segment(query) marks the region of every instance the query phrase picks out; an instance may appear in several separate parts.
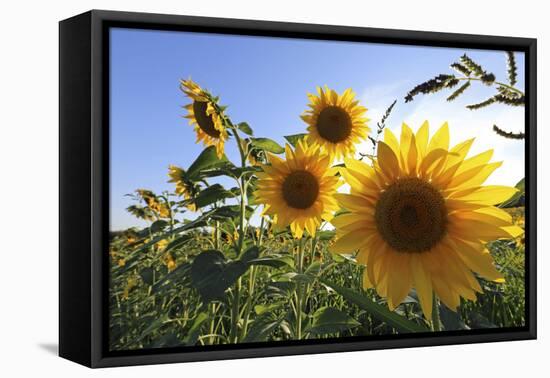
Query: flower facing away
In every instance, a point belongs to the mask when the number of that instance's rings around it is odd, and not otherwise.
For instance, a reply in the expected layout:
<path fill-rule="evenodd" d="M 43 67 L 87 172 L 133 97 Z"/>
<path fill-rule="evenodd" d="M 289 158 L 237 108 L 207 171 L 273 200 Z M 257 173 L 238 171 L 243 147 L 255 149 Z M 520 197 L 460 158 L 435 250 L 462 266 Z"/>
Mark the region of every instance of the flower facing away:
<path fill-rule="evenodd" d="M 181 168 L 170 164 L 168 175 L 170 178 L 169 183 L 176 183 L 176 194 L 182 196 L 185 200 L 189 200 L 193 198 L 195 190 L 193 182 L 192 182 L 186 178 L 185 171 Z M 196 211 L 196 207 L 194 203 L 187 204 L 187 208 L 192 211 Z"/>
<path fill-rule="evenodd" d="M 197 84 L 190 80 L 182 80 L 180 88 L 193 102 L 185 106 L 189 113 L 184 117 L 189 119 L 189 123 L 193 126 L 197 136 L 197 143 L 201 142 L 207 146 L 215 146 L 218 157 L 221 158 L 224 153 L 224 144 L 228 137 L 228 134 L 223 123 L 221 111 L 216 103 L 214 98 Z"/>
<path fill-rule="evenodd" d="M 176 269 L 177 265 L 176 261 L 174 259 L 171 253 L 166 253 L 163 258 L 163 261 L 168 269 L 169 273 L 170 272 Z"/>
<path fill-rule="evenodd" d="M 360 105 L 355 98 L 355 93 L 349 88 L 340 95 L 335 91 L 325 86 L 325 89 L 318 87 L 318 95 L 308 94 L 310 107 L 301 117 L 308 125 L 308 141 L 313 144 L 317 144 L 332 157 L 338 159 L 354 155 L 356 144 L 366 139 L 369 131 L 367 124 L 368 119 L 365 116 L 367 109 Z"/>
<path fill-rule="evenodd" d="M 139 195 L 145 202 L 148 208 L 155 212 L 158 217 L 163 218 L 170 218 L 170 209 L 167 203 L 159 201 L 158 197 L 151 191 L 146 189 L 139 189 L 135 191 L 139 194 Z"/>
<path fill-rule="evenodd" d="M 495 206 L 511 197 L 518 189 L 505 186 L 482 186 L 485 181 L 503 162 L 489 162 L 494 151 L 490 150 L 471 157 L 467 156 L 474 139 L 467 140 L 449 149 L 449 130 L 446 122 L 430 140 L 427 121 L 415 134 L 404 123 L 399 141 L 389 129 L 385 129 L 384 141 L 379 142 L 377 156 L 373 166 L 351 159 L 345 159 L 346 168 L 340 171 L 351 188 L 350 194 L 337 194 L 340 205 L 350 212 L 335 217 L 332 222 L 336 228 L 337 239 L 331 251 L 341 253 L 357 252 L 357 261 L 365 266 L 363 281 L 365 288 L 374 287 L 380 296 L 385 297 L 391 310 L 398 306 L 414 286 L 426 318 L 431 317 L 434 292 L 448 308 L 455 310 L 460 303 L 460 297 L 475 301 L 476 293 L 482 290 L 473 272 L 489 280 L 502 282 L 503 278 L 493 264 L 493 259 L 485 246 L 487 241 L 516 238 L 524 232 L 521 228 L 513 225 L 509 214 Z"/>
<path fill-rule="evenodd" d="M 259 180 L 255 198 L 258 203 L 264 204 L 264 214 L 272 216 L 277 227 L 282 228 L 290 225 L 291 231 L 295 238 L 301 238 L 305 229 L 312 237 L 323 219 L 330 220 L 333 214 L 339 207 L 334 197 L 340 181 L 330 166 L 330 157 L 325 153 L 321 152 L 318 146 L 311 146 L 301 140 L 294 151 L 287 143 L 286 148 L 286 160 L 282 160 L 274 155 L 268 154 L 269 165 L 262 165 L 263 172 L 258 173 Z"/>

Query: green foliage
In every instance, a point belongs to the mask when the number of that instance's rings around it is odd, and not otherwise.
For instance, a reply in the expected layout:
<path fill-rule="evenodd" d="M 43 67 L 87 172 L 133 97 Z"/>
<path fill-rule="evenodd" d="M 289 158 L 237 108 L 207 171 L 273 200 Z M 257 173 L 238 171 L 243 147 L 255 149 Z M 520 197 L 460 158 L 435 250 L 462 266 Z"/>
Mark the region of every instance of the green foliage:
<path fill-rule="evenodd" d="M 242 131 L 246 134 L 250 136 L 254 135 L 253 130 L 246 122 L 242 122 L 238 124 L 237 127 L 240 131 Z"/>
<path fill-rule="evenodd" d="M 226 166 L 228 161 L 224 155 L 221 160 L 217 157 L 215 146 L 210 146 L 205 148 L 201 153 L 195 160 L 188 169 L 186 173 L 187 177 L 192 180 L 196 180 L 199 179 L 199 174 L 202 170 L 215 168 L 219 167 Z"/>
<path fill-rule="evenodd" d="M 491 97 L 479 103 L 474 104 L 466 105 L 466 109 L 467 108 L 471 110 L 475 110 L 483 108 L 495 103 L 496 101 L 497 100 L 493 97 Z"/>
<path fill-rule="evenodd" d="M 230 190 L 226 190 L 221 184 L 215 184 L 205 188 L 193 200 L 197 208 L 202 208 L 215 203 L 221 200 L 230 198 L 234 198 L 236 195 L 235 191 Z"/>
<path fill-rule="evenodd" d="M 369 136 L 368 137 L 368 138 L 371 142 L 373 146 L 372 154 L 374 157 L 375 153 L 377 144 L 381 134 L 386 126 L 386 122 L 389 117 L 390 116 L 393 109 L 397 102 L 396 98 L 389 106 L 386 110 L 381 119 L 377 124 L 375 137 Z M 367 155 L 362 155 L 363 158 Z"/>
<path fill-rule="evenodd" d="M 296 147 L 298 143 L 298 141 L 304 139 L 307 134 L 301 133 L 302 134 L 297 134 L 285 136 L 283 137 L 294 147 Z"/>
<path fill-rule="evenodd" d="M 256 148 L 257 148 L 276 154 L 280 154 L 284 152 L 284 148 L 281 146 L 276 142 L 268 138 L 251 138 L 251 144 Z"/>
<path fill-rule="evenodd" d="M 508 51 L 507 53 L 506 51 L 507 59 L 507 66 L 508 78 L 509 84 L 514 87 L 517 83 L 517 67 L 514 53 L 510 51 Z"/>
<path fill-rule="evenodd" d="M 435 77 L 414 87 L 405 97 L 405 102 L 409 102 L 413 101 L 414 97 L 420 94 L 425 94 L 436 93 L 446 88 L 452 88 L 459 84 L 459 80 L 453 75 L 444 74 L 440 74 Z"/>
<path fill-rule="evenodd" d="M 471 84 L 471 82 L 469 81 L 467 81 L 456 90 L 448 97 L 447 96 L 447 101 L 452 101 L 459 97 L 461 94 L 465 92 L 465 90 L 469 88 Z"/>
<path fill-rule="evenodd" d="M 402 332 L 428 332 L 429 329 L 418 323 L 409 320 L 395 313 L 390 311 L 384 306 L 382 306 L 374 301 L 370 298 L 353 291 L 345 287 L 340 286 L 329 281 L 325 281 L 324 283 L 339 293 L 347 300 L 358 306 L 362 309 L 367 311 L 379 320 Z"/>
<path fill-rule="evenodd" d="M 361 325 L 359 322 L 344 312 L 332 307 L 320 307 L 313 315 L 313 319 L 311 327 L 306 331 L 310 333 L 322 335 L 323 334 L 337 334 L 343 331 L 346 331 Z"/>
<path fill-rule="evenodd" d="M 516 87 L 517 83 L 517 67 L 514 54 L 513 52 L 506 52 L 507 61 L 508 83 L 498 81 L 494 74 L 486 71 L 481 65 L 465 54 L 460 57 L 459 62 L 452 63 L 450 67 L 457 72 L 459 76 L 452 74 L 440 74 L 433 78 L 416 86 L 408 92 L 405 98 L 405 102 L 412 102 L 417 95 L 436 93 L 444 89 L 448 89 L 453 88 L 462 81 L 464 82 L 459 88 L 455 90 L 447 97 L 447 101 L 454 101 L 465 93 L 472 83 L 477 81 L 488 86 L 495 87 L 497 93 L 487 99 L 466 105 L 466 108 L 472 110 L 478 110 L 489 106 L 493 104 L 502 104 L 515 107 L 525 107 L 525 95 L 522 90 Z M 524 133 L 516 133 L 504 131 L 494 124 L 493 129 L 497 135 L 511 139 L 524 139 Z"/>

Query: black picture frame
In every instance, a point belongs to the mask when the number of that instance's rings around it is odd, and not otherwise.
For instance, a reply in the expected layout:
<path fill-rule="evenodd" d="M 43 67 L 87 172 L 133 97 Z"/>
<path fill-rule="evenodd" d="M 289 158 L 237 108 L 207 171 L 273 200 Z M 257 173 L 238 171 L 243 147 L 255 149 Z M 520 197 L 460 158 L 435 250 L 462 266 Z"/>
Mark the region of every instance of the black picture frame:
<path fill-rule="evenodd" d="M 93 10 L 60 22 L 59 85 L 60 168 L 59 281 L 59 356 L 90 367 L 101 367 L 288 355 L 409 347 L 536 339 L 536 90 L 537 39 L 335 26 L 212 18 Z M 462 331 L 444 331 L 437 334 L 414 334 L 343 339 L 211 346 L 152 349 L 136 351 L 109 352 L 106 346 L 108 271 L 109 179 L 109 48 L 108 29 L 113 26 L 145 29 L 193 31 L 211 33 L 384 43 L 391 44 L 520 51 L 525 52 L 526 109 L 525 113 L 526 171 L 526 322 L 525 327 Z"/>

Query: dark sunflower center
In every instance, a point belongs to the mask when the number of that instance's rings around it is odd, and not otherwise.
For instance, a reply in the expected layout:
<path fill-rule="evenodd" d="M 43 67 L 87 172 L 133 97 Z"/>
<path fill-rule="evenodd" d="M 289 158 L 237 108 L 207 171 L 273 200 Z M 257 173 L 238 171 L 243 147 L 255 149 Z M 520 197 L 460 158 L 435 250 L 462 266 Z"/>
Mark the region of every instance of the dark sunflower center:
<path fill-rule="evenodd" d="M 352 128 L 352 121 L 350 115 L 340 107 L 334 106 L 329 106 L 321 111 L 318 117 L 316 126 L 319 134 L 322 138 L 329 141 L 329 142 L 336 143 L 346 140 L 350 135 Z"/>
<path fill-rule="evenodd" d="M 316 177 L 308 171 L 294 171 L 288 175 L 283 183 L 282 190 L 283 197 L 288 206 L 298 209 L 306 209 L 313 205 L 317 198 L 319 193 L 319 184 Z"/>
<path fill-rule="evenodd" d="M 207 114 L 207 109 L 208 105 L 207 102 L 195 101 L 193 103 L 193 110 L 194 116 L 200 128 L 208 135 L 215 138 L 219 138 L 220 134 L 220 131 L 216 129 L 213 121 L 212 116 Z"/>
<path fill-rule="evenodd" d="M 442 239 L 446 232 L 447 220 L 447 212 L 444 199 L 436 188 L 427 182 L 417 178 L 406 178 L 398 181 L 387 188 L 381 195 L 376 205 L 375 216 L 377 228 L 384 240 L 394 249 L 400 252 L 411 253 L 418 253 L 430 250 Z"/>

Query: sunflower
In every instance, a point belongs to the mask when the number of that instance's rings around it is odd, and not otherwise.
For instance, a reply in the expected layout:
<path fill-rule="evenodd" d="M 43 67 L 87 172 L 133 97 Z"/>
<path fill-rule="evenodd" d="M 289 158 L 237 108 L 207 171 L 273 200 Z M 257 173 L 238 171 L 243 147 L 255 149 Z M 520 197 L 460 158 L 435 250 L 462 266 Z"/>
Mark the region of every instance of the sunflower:
<path fill-rule="evenodd" d="M 385 297 L 391 310 L 395 309 L 414 286 L 425 317 L 431 318 L 433 291 L 448 308 L 456 310 L 461 298 L 476 300 L 476 293 L 482 290 L 473 272 L 489 280 L 503 283 L 503 278 L 493 264 L 493 259 L 485 245 L 490 240 L 515 238 L 524 233 L 522 229 L 513 225 L 509 214 L 495 206 L 511 197 L 518 189 L 505 186 L 482 186 L 485 181 L 503 162 L 491 162 L 492 150 L 467 158 L 473 139 L 460 143 L 449 150 L 449 130 L 446 122 L 429 141 L 428 125 L 426 121 L 415 135 L 404 123 L 399 141 L 389 129 L 385 130 L 384 142 L 379 142 L 377 156 L 373 166 L 351 159 L 345 159 L 346 168 L 340 171 L 351 188 L 350 194 L 336 194 L 339 204 L 350 212 L 335 217 L 332 222 L 336 228 L 337 239 L 331 251 L 341 253 L 357 252 L 357 261 L 366 266 L 363 276 L 364 287 L 374 287 L 380 296 Z"/>
<path fill-rule="evenodd" d="M 170 240 L 164 239 L 162 240 L 161 240 L 155 244 L 156 249 L 160 251 L 160 250 L 164 250 L 168 245 Z"/>
<path fill-rule="evenodd" d="M 163 261 L 166 266 L 167 267 L 169 272 L 173 271 L 177 267 L 177 263 L 176 262 L 171 254 L 172 253 L 168 253 L 163 257 Z"/>
<path fill-rule="evenodd" d="M 144 189 L 138 189 L 136 192 L 141 196 L 149 208 L 154 212 L 161 218 L 170 218 L 170 209 L 167 203 L 158 201 L 159 199 L 152 191 Z"/>
<path fill-rule="evenodd" d="M 294 152 L 288 144 L 285 146 L 286 154 L 286 161 L 271 154 L 268 155 L 271 165 L 261 165 L 263 172 L 258 173 L 258 188 L 255 195 L 257 202 L 265 205 L 264 214 L 273 216 L 273 221 L 279 229 L 290 225 L 291 231 L 295 238 L 301 238 L 305 229 L 312 237 L 323 219 L 328 220 L 332 219 L 332 213 L 338 209 L 338 204 L 334 198 L 334 194 L 339 186 L 339 179 L 330 168 L 330 159 L 328 155 L 320 151 L 319 146 L 311 146 L 300 140 Z"/>
<path fill-rule="evenodd" d="M 218 157 L 221 158 L 224 153 L 224 144 L 228 137 L 228 134 L 223 124 L 221 111 L 214 98 L 197 84 L 190 79 L 181 81 L 180 88 L 193 102 L 183 107 L 188 110 L 188 115 L 184 117 L 189 119 L 189 123 L 194 126 L 197 137 L 196 144 L 202 141 L 205 146 L 215 146 Z"/>
<path fill-rule="evenodd" d="M 123 235 L 123 238 L 125 238 L 126 244 L 130 245 L 135 243 L 139 240 L 139 236 L 137 232 L 136 231 L 132 229 L 129 229 L 125 231 Z"/>
<path fill-rule="evenodd" d="M 186 200 L 192 199 L 195 193 L 195 188 L 193 183 L 187 178 L 185 174 L 185 170 L 179 167 L 170 164 L 168 175 L 170 178 L 169 183 L 176 183 L 176 194 L 180 195 Z M 189 203 L 187 206 L 188 209 L 192 211 L 196 211 L 196 207 L 194 203 Z"/>
<path fill-rule="evenodd" d="M 369 131 L 367 124 L 368 119 L 364 116 L 367 110 L 355 99 L 355 93 L 350 89 L 345 90 L 341 96 L 333 89 L 317 87 L 318 95 L 308 94 L 310 108 L 301 117 L 308 125 L 308 134 L 307 138 L 310 143 L 318 145 L 330 155 L 332 159 L 338 159 L 349 156 L 352 156 L 355 151 L 355 144 L 365 140 Z"/>

